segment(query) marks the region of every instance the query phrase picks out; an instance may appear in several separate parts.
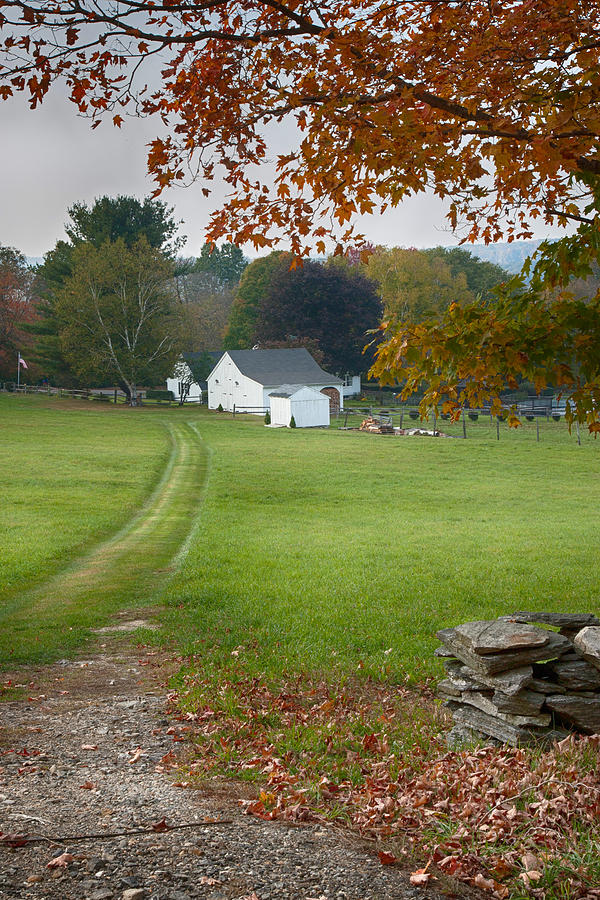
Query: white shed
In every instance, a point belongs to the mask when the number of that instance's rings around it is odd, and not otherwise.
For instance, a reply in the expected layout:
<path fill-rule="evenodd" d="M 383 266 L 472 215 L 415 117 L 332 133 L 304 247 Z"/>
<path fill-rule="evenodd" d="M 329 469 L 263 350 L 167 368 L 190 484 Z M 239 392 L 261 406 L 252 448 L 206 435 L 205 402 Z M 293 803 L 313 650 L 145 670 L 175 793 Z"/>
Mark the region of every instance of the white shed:
<path fill-rule="evenodd" d="M 318 427 L 329 426 L 330 421 L 329 406 L 329 398 L 316 389 L 301 385 L 284 385 L 282 388 L 270 394 L 270 408 L 271 424 L 275 426 L 288 426 L 293 415 L 296 427 Z"/>

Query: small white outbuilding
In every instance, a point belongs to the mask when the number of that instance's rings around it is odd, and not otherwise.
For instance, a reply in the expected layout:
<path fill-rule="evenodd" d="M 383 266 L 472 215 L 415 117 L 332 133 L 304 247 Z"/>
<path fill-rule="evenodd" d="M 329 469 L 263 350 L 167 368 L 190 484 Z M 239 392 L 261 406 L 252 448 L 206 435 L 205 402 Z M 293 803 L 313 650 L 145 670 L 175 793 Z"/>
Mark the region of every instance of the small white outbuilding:
<path fill-rule="evenodd" d="M 313 388 L 303 385 L 285 385 L 270 394 L 270 406 L 271 426 L 289 426 L 292 416 L 297 427 L 317 427 L 330 426 L 330 405 L 328 396 Z"/>

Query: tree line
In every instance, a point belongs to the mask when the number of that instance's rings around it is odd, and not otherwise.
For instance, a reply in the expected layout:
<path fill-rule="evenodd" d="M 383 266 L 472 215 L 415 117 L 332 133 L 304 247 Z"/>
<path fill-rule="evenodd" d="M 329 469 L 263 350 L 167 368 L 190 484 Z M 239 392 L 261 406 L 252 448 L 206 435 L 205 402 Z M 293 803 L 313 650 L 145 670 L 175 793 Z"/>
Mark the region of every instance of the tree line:
<path fill-rule="evenodd" d="M 29 267 L 19 251 L 0 247 L 0 374 L 5 380 L 14 377 L 17 350 L 26 351 L 35 377 L 68 386 L 118 383 L 135 404 L 139 385 L 163 384 L 181 353 L 195 353 L 196 378 L 204 380 L 212 364 L 208 350 L 305 346 L 323 367 L 339 375 L 365 373 L 373 363 L 376 344 L 373 334 L 384 320 L 420 322 L 440 315 L 450 304 L 473 301 L 490 302 L 495 285 L 509 276 L 501 268 L 479 260 L 461 248 L 424 250 L 370 247 L 367 255 L 355 252 L 320 260 L 306 260 L 296 267 L 292 253 L 275 251 L 249 262 L 235 245 L 204 246 L 198 259 L 178 256 L 182 241 L 172 211 L 160 200 L 100 197 L 91 207 L 79 202 L 70 207 L 65 229 L 68 240 L 59 240 L 38 268 Z"/>
<path fill-rule="evenodd" d="M 34 110 L 62 80 L 76 109 L 97 124 L 105 116 L 121 128 L 125 113 L 153 116 L 166 127 L 149 145 L 148 166 L 159 191 L 194 172 L 208 195 L 216 177 L 226 180 L 226 197 L 209 222 L 207 239 L 271 249 L 284 234 L 297 258 L 324 253 L 327 240 L 338 241 L 338 250 L 361 242 L 356 217 L 399 205 L 408 196 L 429 190 L 448 202 L 447 222 L 469 240 L 489 242 L 532 238 L 535 224 L 573 229 L 559 241 L 546 241 L 521 276 L 507 281 L 494 304 L 451 304 L 438 319 L 390 321 L 381 336 L 374 372 L 384 381 L 405 383 L 407 391 L 425 381 L 423 404 L 457 416 L 462 403 L 490 400 L 496 413 L 502 410 L 500 390 L 522 378 L 563 391 L 570 399 L 567 415 L 600 432 L 600 293 L 593 286 L 582 299 L 571 292 L 572 279 L 589 276 L 600 259 L 600 78 L 600 0 L 515 0 L 509 3 L 386 2 L 379 0 L 330 0 L 307 7 L 264 0 L 217 0 L 209 4 L 170 1 L 158 16 L 152 0 L 127 3 L 0 0 L 0 100 L 23 93 Z M 271 154 L 264 128 L 287 119 L 299 139 L 277 157 L 274 178 L 261 165 Z M 147 63 L 157 53 L 164 62 L 159 75 Z"/>

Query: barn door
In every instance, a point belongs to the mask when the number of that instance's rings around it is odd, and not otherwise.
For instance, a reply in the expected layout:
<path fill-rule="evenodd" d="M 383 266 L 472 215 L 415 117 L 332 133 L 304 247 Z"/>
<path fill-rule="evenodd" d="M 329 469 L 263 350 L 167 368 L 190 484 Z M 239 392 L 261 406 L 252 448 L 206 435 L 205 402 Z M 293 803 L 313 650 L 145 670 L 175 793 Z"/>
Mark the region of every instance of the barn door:
<path fill-rule="evenodd" d="M 336 415 L 339 413 L 340 405 L 339 392 L 334 388 L 325 388 L 321 389 L 321 393 L 325 395 L 329 398 L 329 407 L 330 415 Z"/>

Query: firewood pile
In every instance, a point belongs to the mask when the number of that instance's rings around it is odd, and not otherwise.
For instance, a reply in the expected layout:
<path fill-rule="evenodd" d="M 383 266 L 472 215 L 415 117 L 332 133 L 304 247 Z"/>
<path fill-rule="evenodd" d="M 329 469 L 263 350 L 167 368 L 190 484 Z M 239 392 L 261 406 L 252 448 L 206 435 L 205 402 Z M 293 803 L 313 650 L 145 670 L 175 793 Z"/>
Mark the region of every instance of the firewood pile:
<path fill-rule="evenodd" d="M 446 667 L 446 677 L 438 686 L 438 692 L 452 712 L 455 724 L 450 737 L 456 739 L 486 736 L 514 746 L 561 739 L 573 731 L 589 734 L 600 733 L 600 620 L 590 614 L 567 614 L 519 612 L 496 620 L 470 622 L 436 633 L 443 645 L 435 651 Z"/>
<path fill-rule="evenodd" d="M 373 417 L 368 417 L 364 419 L 359 427 L 359 430 L 379 434 L 395 434 L 395 429 L 391 423 L 384 423 Z"/>

